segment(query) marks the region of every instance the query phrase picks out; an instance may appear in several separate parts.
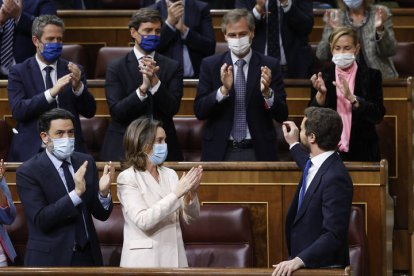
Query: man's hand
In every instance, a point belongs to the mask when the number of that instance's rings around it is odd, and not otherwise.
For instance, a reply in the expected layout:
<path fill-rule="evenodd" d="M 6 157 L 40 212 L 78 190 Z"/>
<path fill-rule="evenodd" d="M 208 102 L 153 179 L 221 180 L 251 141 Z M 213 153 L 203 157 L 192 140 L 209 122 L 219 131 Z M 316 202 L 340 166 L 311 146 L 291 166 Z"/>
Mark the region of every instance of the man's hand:
<path fill-rule="evenodd" d="M 168 13 L 167 20 L 166 20 L 171 26 L 175 26 L 182 17 L 183 17 L 184 13 L 184 6 L 182 0 L 172 3 L 171 4 L 169 0 L 165 0 L 168 8 Z"/>
<path fill-rule="evenodd" d="M 294 259 L 287 261 L 280 262 L 279 264 L 272 266 L 276 268 L 275 269 L 272 274 L 272 276 L 289 276 L 295 271 L 302 267 L 304 267 L 304 264 L 300 258 L 296 257 Z"/>
<path fill-rule="evenodd" d="M 77 65 L 71 62 L 70 61 L 68 65 L 68 69 L 71 73 L 70 74 L 70 79 L 72 86 L 75 91 L 78 91 L 81 87 L 81 80 L 80 82 L 81 76 L 81 71 Z"/>
<path fill-rule="evenodd" d="M 187 27 L 184 23 L 183 17 L 181 17 L 178 21 L 176 25 L 175 24 L 175 28 L 181 32 L 183 34 L 187 31 Z"/>
<path fill-rule="evenodd" d="M 74 176 L 75 188 L 75 190 L 76 194 L 80 197 L 86 190 L 86 184 L 85 179 L 84 177 L 87 169 L 88 161 L 85 161 L 79 168 L 76 172 Z"/>
<path fill-rule="evenodd" d="M 232 87 L 233 83 L 233 70 L 231 65 L 227 65 L 225 62 L 220 69 L 220 75 L 221 81 L 223 85 L 221 88 L 221 93 L 226 96 L 228 95 L 229 91 Z"/>
<path fill-rule="evenodd" d="M 256 3 L 255 8 L 257 11 L 259 13 L 263 15 L 265 14 L 265 8 L 266 0 L 256 0 Z"/>
<path fill-rule="evenodd" d="M 57 83 L 51 88 L 50 89 L 50 94 L 53 98 L 54 97 L 60 93 L 63 89 L 71 80 L 71 73 L 70 73 L 66 75 L 57 80 Z"/>
<path fill-rule="evenodd" d="M 283 122 L 282 128 L 285 140 L 290 145 L 299 141 L 299 130 L 293 121 L 287 121 Z"/>
<path fill-rule="evenodd" d="M 23 0 L 4 0 L 3 3 L 2 9 L 4 9 L 4 12 L 9 15 L 9 19 L 11 17 L 15 19 L 13 20 L 17 20 L 20 18 L 22 11 Z"/>
<path fill-rule="evenodd" d="M 143 82 L 141 86 L 140 85 L 141 96 L 145 96 L 145 95 L 149 89 L 157 84 L 159 80 L 157 73 L 161 67 L 157 66 L 156 61 L 151 58 L 147 57 L 144 57 L 140 60 L 139 65 L 139 71 L 142 73 L 143 77 Z"/>
<path fill-rule="evenodd" d="M 266 66 L 262 66 L 261 69 L 261 74 L 260 89 L 262 93 L 265 97 L 268 97 L 270 92 L 269 86 L 270 86 L 272 79 L 271 69 Z"/>
<path fill-rule="evenodd" d="M 110 187 L 112 182 L 114 181 L 115 171 L 115 166 L 111 163 L 113 162 L 108 162 L 110 163 L 105 165 L 102 177 L 100 178 L 99 185 L 99 191 L 102 197 L 107 197 L 110 191 Z"/>

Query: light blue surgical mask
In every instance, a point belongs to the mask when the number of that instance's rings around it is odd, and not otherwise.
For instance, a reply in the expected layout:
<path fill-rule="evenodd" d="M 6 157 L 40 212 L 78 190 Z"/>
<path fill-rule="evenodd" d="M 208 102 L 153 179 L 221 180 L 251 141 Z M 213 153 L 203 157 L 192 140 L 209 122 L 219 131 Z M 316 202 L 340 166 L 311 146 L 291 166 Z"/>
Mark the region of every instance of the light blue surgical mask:
<path fill-rule="evenodd" d="M 153 151 L 149 156 L 148 154 L 149 159 L 154 165 L 158 165 L 163 163 L 165 161 L 168 154 L 168 150 L 166 142 L 161 144 L 154 144 L 153 147 Z"/>
<path fill-rule="evenodd" d="M 75 138 L 65 137 L 67 138 L 61 138 L 51 139 L 53 143 L 53 148 L 52 152 L 54 156 L 60 160 L 64 160 L 71 156 L 74 150 Z"/>
<path fill-rule="evenodd" d="M 361 6 L 363 1 L 364 0 L 343 0 L 346 6 L 350 9 L 355 9 Z"/>

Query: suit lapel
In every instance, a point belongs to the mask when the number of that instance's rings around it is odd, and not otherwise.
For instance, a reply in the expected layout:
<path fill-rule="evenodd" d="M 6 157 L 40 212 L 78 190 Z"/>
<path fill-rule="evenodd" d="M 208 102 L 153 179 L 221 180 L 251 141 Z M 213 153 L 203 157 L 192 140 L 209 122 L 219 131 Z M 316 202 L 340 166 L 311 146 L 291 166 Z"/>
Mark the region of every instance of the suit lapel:
<path fill-rule="evenodd" d="M 49 185 L 45 185 L 46 188 L 47 186 L 48 192 L 54 192 L 55 194 L 54 198 L 60 198 L 66 194 L 67 194 L 67 191 L 63 182 L 59 174 L 49 157 L 47 156 L 46 152 L 47 148 L 41 153 L 40 160 L 40 165 L 44 179 L 47 179 L 47 183 L 51 183 Z"/>
<path fill-rule="evenodd" d="M 139 67 L 138 61 L 133 50 L 127 55 L 126 59 L 129 75 L 130 73 L 130 78 L 128 79 L 132 80 L 133 83 L 131 87 L 139 87 L 139 86 L 142 82 L 142 75 L 139 71 L 138 65 Z"/>
<path fill-rule="evenodd" d="M 260 91 L 260 79 L 261 73 L 260 66 L 260 62 L 257 54 L 253 51 L 249 65 L 248 73 L 247 77 L 246 86 L 246 108 L 248 105 L 252 95 L 259 89 Z M 259 87 L 257 87 L 257 84 L 259 84 Z"/>
<path fill-rule="evenodd" d="M 34 91 L 30 91 L 31 95 L 41 93 L 40 91 L 45 91 L 45 85 L 41 71 L 35 57 L 33 57 L 35 56 L 31 57 L 29 62 L 28 65 L 28 72 L 31 72 L 30 75 L 32 82 L 33 83 L 35 87 Z"/>
<path fill-rule="evenodd" d="M 335 151 L 335 153 L 328 157 L 319 169 L 316 174 L 309 186 L 306 192 L 299 210 L 298 211 L 294 221 L 295 224 L 305 213 L 306 208 L 307 209 L 310 202 L 315 192 L 319 186 L 321 181 L 321 177 L 323 176 L 330 166 L 330 164 L 337 158 L 337 154 Z"/>

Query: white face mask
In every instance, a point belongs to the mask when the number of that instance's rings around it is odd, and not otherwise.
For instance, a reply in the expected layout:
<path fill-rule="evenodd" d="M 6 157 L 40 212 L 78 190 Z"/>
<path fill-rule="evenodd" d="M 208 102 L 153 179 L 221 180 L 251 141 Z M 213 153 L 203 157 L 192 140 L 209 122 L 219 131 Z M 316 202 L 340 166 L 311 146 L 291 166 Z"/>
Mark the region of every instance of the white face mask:
<path fill-rule="evenodd" d="M 240 38 L 227 38 L 228 48 L 237 56 L 242 55 L 246 53 L 250 50 L 251 43 L 250 42 L 250 37 L 248 36 L 244 36 Z"/>
<path fill-rule="evenodd" d="M 339 54 L 334 54 L 332 58 L 332 62 L 336 64 L 335 65 L 342 69 L 344 69 L 350 67 L 355 60 L 355 55 L 351 53 L 343 53 Z"/>
<path fill-rule="evenodd" d="M 60 160 L 64 160 L 70 156 L 71 156 L 74 150 L 74 146 L 75 138 L 71 138 L 68 137 L 64 138 L 51 139 L 53 143 L 53 148 L 52 152 L 54 156 Z"/>
<path fill-rule="evenodd" d="M 361 6 L 363 1 L 364 0 L 343 0 L 346 6 L 350 9 L 355 9 Z"/>

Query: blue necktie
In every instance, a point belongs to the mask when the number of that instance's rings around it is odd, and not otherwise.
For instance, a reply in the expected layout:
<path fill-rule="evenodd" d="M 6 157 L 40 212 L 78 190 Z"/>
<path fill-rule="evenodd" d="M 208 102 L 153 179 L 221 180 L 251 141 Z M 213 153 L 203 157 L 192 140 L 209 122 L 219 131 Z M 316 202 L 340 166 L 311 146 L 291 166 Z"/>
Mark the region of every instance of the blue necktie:
<path fill-rule="evenodd" d="M 51 72 L 53 69 L 54 68 L 50 66 L 46 66 L 44 69 L 44 70 L 46 73 L 45 78 L 46 90 L 51 88 L 53 87 L 53 83 L 51 77 Z"/>
<path fill-rule="evenodd" d="M 7 73 L 13 64 L 13 50 L 14 30 L 15 26 L 14 23 L 14 19 L 11 18 L 6 21 L 3 27 L 3 30 L 1 44 L 1 53 L 0 57 L 1 61 L 0 60 L 1 64 L 7 71 Z"/>
<path fill-rule="evenodd" d="M 243 68 L 246 63 L 243 59 L 240 59 L 235 63 L 238 69 L 237 68 L 237 73 L 235 81 L 235 88 L 234 86 L 235 94 L 235 107 L 234 112 L 233 131 L 232 135 L 235 141 L 239 142 L 245 138 L 247 130 L 246 113 L 245 99 L 246 91 L 246 83 Z"/>
<path fill-rule="evenodd" d="M 75 238 L 76 244 L 82 248 L 84 248 L 88 241 L 86 230 L 83 217 L 82 204 L 81 204 L 77 206 L 77 209 L 79 213 L 77 217 L 76 224 L 76 229 Z M 61 166 L 64 172 L 67 187 L 69 192 L 73 190 L 75 187 L 75 185 L 72 174 L 70 173 L 68 164 L 70 164 L 66 161 L 63 161 L 62 165 Z"/>
<path fill-rule="evenodd" d="M 309 169 L 310 168 L 312 164 L 311 159 L 308 159 L 306 163 L 305 168 L 303 173 L 302 182 L 300 193 L 299 195 L 298 206 L 297 210 L 299 210 L 303 200 L 304 196 L 306 192 L 306 182 Z"/>

